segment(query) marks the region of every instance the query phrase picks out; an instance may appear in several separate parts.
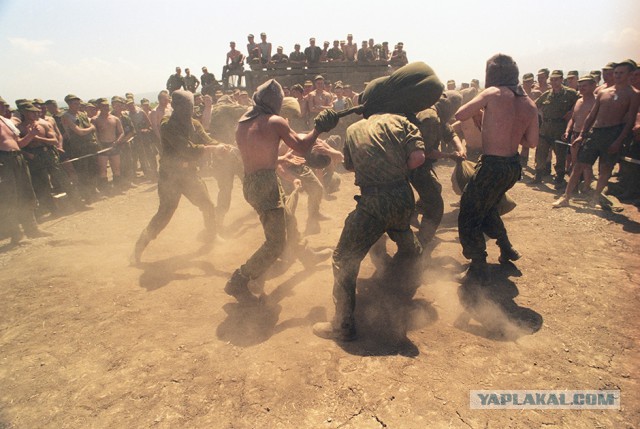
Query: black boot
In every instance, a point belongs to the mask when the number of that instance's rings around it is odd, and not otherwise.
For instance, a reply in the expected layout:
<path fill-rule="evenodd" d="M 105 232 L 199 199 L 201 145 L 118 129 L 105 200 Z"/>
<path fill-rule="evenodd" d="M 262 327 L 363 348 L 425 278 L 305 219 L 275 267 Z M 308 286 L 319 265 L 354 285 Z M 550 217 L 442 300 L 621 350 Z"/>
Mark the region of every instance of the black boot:
<path fill-rule="evenodd" d="M 487 263 L 485 257 L 480 259 L 472 259 L 467 270 L 460 279 L 460 283 L 466 284 L 467 283 L 475 283 L 480 285 L 484 285 L 488 283 L 489 279 L 489 272 Z"/>
<path fill-rule="evenodd" d="M 257 302 L 257 297 L 251 293 L 252 292 L 248 289 L 248 285 L 250 278 L 242 273 L 241 269 L 237 269 L 232 276 L 225 286 L 224 291 L 228 294 L 236 298 L 240 302 L 244 303 L 253 302 Z"/>

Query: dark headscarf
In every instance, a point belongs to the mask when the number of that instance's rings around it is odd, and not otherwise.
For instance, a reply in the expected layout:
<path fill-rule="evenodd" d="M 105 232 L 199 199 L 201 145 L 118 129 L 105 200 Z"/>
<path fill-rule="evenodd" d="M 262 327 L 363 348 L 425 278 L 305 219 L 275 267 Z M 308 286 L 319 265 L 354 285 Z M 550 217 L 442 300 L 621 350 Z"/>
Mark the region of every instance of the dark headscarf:
<path fill-rule="evenodd" d="M 485 87 L 489 87 L 493 86 L 498 87 L 506 87 L 512 91 L 517 96 L 526 96 L 525 91 L 519 83 L 519 72 L 517 64 L 515 62 L 510 56 L 502 54 L 496 54 L 487 61 L 486 70 Z"/>
<path fill-rule="evenodd" d="M 455 113 L 462 105 L 462 96 L 459 91 L 453 90 L 446 90 L 442 96 L 434 106 L 440 120 L 443 124 L 447 123 Z"/>
<path fill-rule="evenodd" d="M 275 79 L 270 79 L 258 87 L 253 95 L 253 101 L 254 105 L 240 118 L 239 122 L 243 122 L 251 120 L 263 114 L 268 115 L 278 115 L 282 107 L 284 93 L 280 84 Z"/>

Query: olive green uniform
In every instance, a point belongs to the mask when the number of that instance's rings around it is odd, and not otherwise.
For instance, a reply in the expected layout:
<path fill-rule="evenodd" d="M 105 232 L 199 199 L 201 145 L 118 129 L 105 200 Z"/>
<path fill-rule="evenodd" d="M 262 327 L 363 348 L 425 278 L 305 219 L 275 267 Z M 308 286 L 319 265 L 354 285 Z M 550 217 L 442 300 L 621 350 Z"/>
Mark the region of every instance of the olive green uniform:
<path fill-rule="evenodd" d="M 26 154 L 27 161 L 31 177 L 31 180 L 38 202 L 52 213 L 56 213 L 57 209 L 51 191 L 51 181 L 59 186 L 60 190 L 67 193 L 71 201 L 78 207 L 82 205 L 78 191 L 61 167 L 57 149 L 49 145 L 36 146 L 30 145 L 22 149 Z"/>
<path fill-rule="evenodd" d="M 410 175 L 411 183 L 416 190 L 420 198 L 416 205 L 416 211 L 422 215 L 418 235 L 420 242 L 424 245 L 432 240 L 442 219 L 444 211 L 444 202 L 441 194 L 442 186 L 439 182 L 434 169 L 435 160 L 427 159 L 424 164 L 412 171 Z M 434 108 L 430 108 L 418 114 L 419 129 L 423 139 L 426 153 L 440 149 L 440 144 L 451 142 L 456 134 L 449 124 L 441 122 L 437 112 Z"/>
<path fill-rule="evenodd" d="M 353 325 L 353 314 L 355 307 L 356 280 L 361 262 L 374 243 L 386 232 L 398 246 L 398 253 L 402 255 L 418 255 L 421 251 L 421 247 L 409 225 L 415 202 L 409 181 L 408 158 L 413 151 L 425 149 L 419 129 L 403 116 L 394 114 L 375 114 L 348 127 L 344 151 L 344 163 L 346 168 L 355 171 L 355 184 L 361 188 L 361 195 L 355 197 L 357 204 L 355 210 L 350 213 L 346 219 L 343 231 L 333 255 L 333 267 L 334 277 L 333 298 L 336 305 L 336 323 L 343 329 Z"/>
<path fill-rule="evenodd" d="M 539 133 L 539 143 L 536 149 L 535 164 L 536 176 L 540 177 L 543 173 L 547 159 L 550 150 L 553 150 L 556 158 L 556 163 L 554 167 L 556 174 L 556 180 L 560 181 L 564 178 L 565 172 L 566 157 L 568 150 L 568 146 L 554 143 L 555 140 L 561 139 L 566 129 L 567 122 L 564 118 L 573 108 L 579 97 L 578 93 L 573 89 L 563 86 L 559 92 L 555 93 L 551 90 L 547 91 L 536 100 L 536 104 L 542 115 L 542 122 Z"/>
<path fill-rule="evenodd" d="M 88 157 L 73 162 L 73 166 L 78 178 L 78 186 L 83 198 L 90 200 L 96 193 L 96 183 L 98 170 L 96 157 Z M 67 136 L 63 143 L 65 151 L 69 159 L 91 154 L 95 154 L 98 150 L 98 145 L 95 131 L 83 136 L 76 135 L 72 130 L 67 130 Z M 86 113 L 82 112 L 78 112 L 75 116 L 68 112 L 63 115 L 69 115 L 78 127 L 83 129 L 91 127 L 90 121 Z"/>
<path fill-rule="evenodd" d="M 210 197 L 205 182 L 197 175 L 197 162 L 204 152 L 204 144 L 216 144 L 207 134 L 201 124 L 193 119 L 192 124 L 187 130 L 181 129 L 169 118 L 164 118 L 161 123 L 162 155 L 160 161 L 158 189 L 159 199 L 159 207 L 157 213 L 151 220 L 146 230 L 148 239 L 153 240 L 167 226 L 177 208 L 182 195 L 199 208 L 203 214 L 207 236 L 211 238 L 215 237 L 215 207 Z"/>
<path fill-rule="evenodd" d="M 12 238 L 20 236 L 19 224 L 22 224 L 27 234 L 38 229 L 34 216 L 34 210 L 36 206 L 36 200 L 27 164 L 21 152 L 17 151 L 0 151 L 0 219 L 2 219 L 0 226 L 3 232 Z"/>

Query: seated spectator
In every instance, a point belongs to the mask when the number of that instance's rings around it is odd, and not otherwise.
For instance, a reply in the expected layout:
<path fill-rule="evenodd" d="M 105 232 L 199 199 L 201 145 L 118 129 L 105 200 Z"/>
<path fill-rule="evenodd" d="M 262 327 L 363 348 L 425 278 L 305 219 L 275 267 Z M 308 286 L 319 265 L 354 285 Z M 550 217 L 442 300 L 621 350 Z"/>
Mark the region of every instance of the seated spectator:
<path fill-rule="evenodd" d="M 330 62 L 341 62 L 345 61 L 345 56 L 339 45 L 340 42 L 338 40 L 334 40 L 333 43 L 333 47 L 328 50 L 327 56 L 327 60 Z"/>
<path fill-rule="evenodd" d="M 230 50 L 227 54 L 226 59 L 226 64 L 223 68 L 222 79 L 225 86 L 228 86 L 228 80 L 229 76 L 236 75 L 238 76 L 238 85 L 240 85 L 241 80 L 244 73 L 244 55 L 240 51 L 236 50 L 236 45 L 234 41 L 230 41 Z"/>
<path fill-rule="evenodd" d="M 295 44 L 294 47 L 294 51 L 290 53 L 289 58 L 289 63 L 293 66 L 302 67 L 306 62 L 306 58 L 304 53 L 300 51 L 301 47 L 300 44 Z"/>
<path fill-rule="evenodd" d="M 251 56 L 251 54 L 258 45 L 255 43 L 253 34 L 249 34 L 247 37 L 248 41 L 247 46 L 247 55 L 250 56 Z"/>
<path fill-rule="evenodd" d="M 327 40 L 323 44 L 323 48 L 321 52 L 320 61 L 321 62 L 327 62 L 328 60 L 328 51 L 330 44 Z"/>
<path fill-rule="evenodd" d="M 356 44 L 354 43 L 353 42 L 353 35 L 348 33 L 347 38 L 347 42 L 342 49 L 345 55 L 346 61 L 352 62 L 356 61 L 357 53 L 358 49 Z"/>
<path fill-rule="evenodd" d="M 390 53 L 388 43 L 386 41 L 382 43 L 382 47 L 380 53 L 380 60 L 388 61 L 390 57 Z"/>
<path fill-rule="evenodd" d="M 276 54 L 274 54 L 271 58 L 270 62 L 275 64 L 284 63 L 288 63 L 289 59 L 287 55 L 283 53 L 283 47 L 278 45 Z"/>
<path fill-rule="evenodd" d="M 267 36 L 264 32 L 260 34 L 261 41 L 258 45 L 260 52 L 260 62 L 263 64 L 267 64 L 270 60 L 272 56 L 272 44 L 269 42 L 267 42 Z"/>
<path fill-rule="evenodd" d="M 399 42 L 396 46 L 389 61 L 390 64 L 395 67 L 400 67 L 408 64 L 408 61 L 406 53 L 403 49 L 403 43 Z"/>
<path fill-rule="evenodd" d="M 370 62 L 374 60 L 373 52 L 371 50 L 368 46 L 367 41 L 362 41 L 361 47 L 358 51 L 357 54 L 357 62 L 360 63 L 366 63 Z"/>

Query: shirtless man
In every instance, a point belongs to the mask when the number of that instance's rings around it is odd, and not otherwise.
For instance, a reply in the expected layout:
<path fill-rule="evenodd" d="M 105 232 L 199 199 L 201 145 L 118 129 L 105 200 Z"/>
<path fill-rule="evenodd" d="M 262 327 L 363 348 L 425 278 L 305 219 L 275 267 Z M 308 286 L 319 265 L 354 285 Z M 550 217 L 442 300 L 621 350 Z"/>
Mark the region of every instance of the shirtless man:
<path fill-rule="evenodd" d="M 20 132 L 12 121 L 6 118 L 5 114 L 8 108 L 0 97 L 0 149 L 0 200 L 0 218 L 2 222 L 1 226 L 11 238 L 11 244 L 16 245 L 22 240 L 23 234 L 19 225 L 23 224 L 24 232 L 30 237 L 51 235 L 40 231 L 35 220 L 34 211 L 36 204 L 36 200 L 26 162 L 20 149 L 35 139 L 38 134 L 38 130 L 36 126 L 27 127 L 25 137 L 19 137 Z"/>
<path fill-rule="evenodd" d="M 152 129 L 159 142 L 160 140 L 160 123 L 163 118 L 171 116 L 173 110 L 170 104 L 171 100 L 170 96 L 168 91 L 162 90 L 158 95 L 158 104 L 154 110 L 153 109 L 149 115 L 149 118 L 151 122 Z"/>
<path fill-rule="evenodd" d="M 519 72 L 516 64 L 511 57 L 501 54 L 496 54 L 487 61 L 485 85 L 486 89 L 468 103 L 460 108 L 455 116 L 458 121 L 466 121 L 483 109 L 482 132 L 483 154 L 474 174 L 466 186 L 461 199 L 458 221 L 459 236 L 464 256 L 472 260 L 464 280 L 484 282 L 488 281 L 488 273 L 486 245 L 484 234 L 496 239 L 501 251 L 499 261 L 505 263 L 519 259 L 521 255 L 513 247 L 508 238 L 507 232 L 497 210 L 497 204 L 504 195 L 521 177 L 521 168 L 518 152 L 519 146 L 532 148 L 537 145 L 539 131 L 536 105 L 518 85 Z"/>
<path fill-rule="evenodd" d="M 460 138 L 461 142 L 464 146 L 466 154 L 466 159 L 475 162 L 477 162 L 482 154 L 482 137 L 480 128 L 476 124 L 473 118 L 462 121 L 457 121 L 452 124 L 452 127 L 456 135 Z M 481 121 L 481 114 L 480 116 L 480 123 Z"/>
<path fill-rule="evenodd" d="M 542 68 L 544 69 L 540 69 L 537 73 L 538 83 L 533 87 L 536 89 L 542 94 L 549 90 L 550 86 L 548 82 L 548 77 L 549 79 L 550 72 L 548 68 Z"/>
<path fill-rule="evenodd" d="M 591 168 L 599 157 L 599 175 L 595 192 L 590 202 L 593 207 L 598 204 L 601 193 L 608 181 L 623 143 L 634 126 L 640 102 L 640 92 L 629 84 L 629 78 L 637 67 L 633 61 L 626 60 L 614 66 L 614 86 L 602 90 L 597 93 L 594 105 L 586 119 L 581 131 L 574 141 L 575 145 L 581 146 L 577 159 L 577 164 L 572 173 L 564 195 L 553 206 L 558 207 L 568 206 L 571 194 L 577 185 L 580 176 L 584 170 Z"/>
<path fill-rule="evenodd" d="M 356 59 L 356 57 L 358 49 L 357 45 L 353 43 L 353 38 L 352 34 L 348 34 L 347 37 L 347 42 L 344 46 L 343 50 L 345 57 L 346 61 L 350 62 L 354 62 Z"/>
<path fill-rule="evenodd" d="M 120 183 L 121 174 L 120 165 L 120 147 L 124 134 L 123 128 L 120 119 L 110 113 L 110 106 L 109 101 L 105 98 L 100 98 L 96 100 L 99 113 L 92 121 L 96 128 L 98 142 L 100 150 L 110 149 L 109 151 L 99 154 L 97 158 L 98 164 L 98 189 L 102 192 L 106 192 L 109 186 L 107 174 L 107 165 L 110 165 L 113 176 L 112 184 L 116 185 Z"/>
<path fill-rule="evenodd" d="M 577 80 L 578 88 L 581 97 L 576 103 L 573 110 L 564 135 L 562 139 L 563 141 L 572 143 L 570 150 L 570 156 L 567 160 L 566 171 L 569 171 L 576 166 L 579 147 L 573 143 L 581 132 L 587 117 L 595 102 L 595 96 L 594 92 L 596 88 L 596 83 L 591 75 L 587 75 Z M 584 174 L 585 184 L 589 186 L 593 177 L 591 169 L 585 169 Z"/>
<path fill-rule="evenodd" d="M 614 79 L 614 69 L 616 65 L 614 62 L 608 62 L 602 69 L 602 74 L 603 84 L 596 88 L 595 92 L 596 96 L 601 90 L 606 89 L 611 87 L 615 84 Z"/>
<path fill-rule="evenodd" d="M 534 78 L 533 73 L 527 73 L 523 75 L 522 84 L 526 94 L 534 101 L 538 99 L 542 94 L 534 85 Z"/>
<path fill-rule="evenodd" d="M 250 280 L 258 278 L 278 259 L 285 249 L 287 242 L 295 244 L 296 231 L 286 227 L 292 225 L 290 215 L 285 209 L 282 188 L 276 173 L 280 140 L 293 149 L 302 154 L 309 152 L 320 133 L 331 130 L 338 122 L 338 118 L 334 111 L 328 110 L 317 116 L 315 128 L 308 134 L 304 135 L 295 133 L 284 118 L 279 116 L 283 98 L 282 87 L 272 79 L 259 86 L 253 97 L 255 106 L 241 117 L 236 132 L 236 140 L 244 166 L 245 175 L 243 186 L 245 198 L 258 213 L 265 233 L 266 242 L 250 257 L 248 261 L 235 271 L 225 287 L 225 291 L 239 300 L 255 300 L 255 296 L 249 291 L 247 286 Z M 316 263 L 331 256 L 331 252 L 319 253 L 315 254 L 303 247 L 296 252 L 300 256 L 307 257 L 306 262 Z"/>
<path fill-rule="evenodd" d="M 308 94 L 308 100 L 309 110 L 311 114 L 311 119 L 313 119 L 317 114 L 326 109 L 331 109 L 333 106 L 333 98 L 332 94 L 324 90 L 325 86 L 325 82 L 323 76 L 319 75 L 314 78 L 315 89 Z"/>
<path fill-rule="evenodd" d="M 226 56 L 226 63 L 223 68 L 222 79 L 226 89 L 228 86 L 228 79 L 230 75 L 238 75 L 238 86 L 240 86 L 241 81 L 243 74 L 244 55 L 236 49 L 236 44 L 233 40 L 230 43 L 230 50 Z"/>
<path fill-rule="evenodd" d="M 51 187 L 52 182 L 59 186 L 60 191 L 67 193 L 71 201 L 78 209 L 82 209 L 83 205 L 76 189 L 71 183 L 67 175 L 61 168 L 56 147 L 58 142 L 53 129 L 48 122 L 40 118 L 41 108 L 31 104 L 20 104 L 20 111 L 24 119 L 18 127 L 22 136 L 26 136 L 32 128 L 37 130 L 37 135 L 22 149 L 27 160 L 34 190 L 40 205 L 54 215 L 58 215 L 58 209 L 52 196 Z"/>

